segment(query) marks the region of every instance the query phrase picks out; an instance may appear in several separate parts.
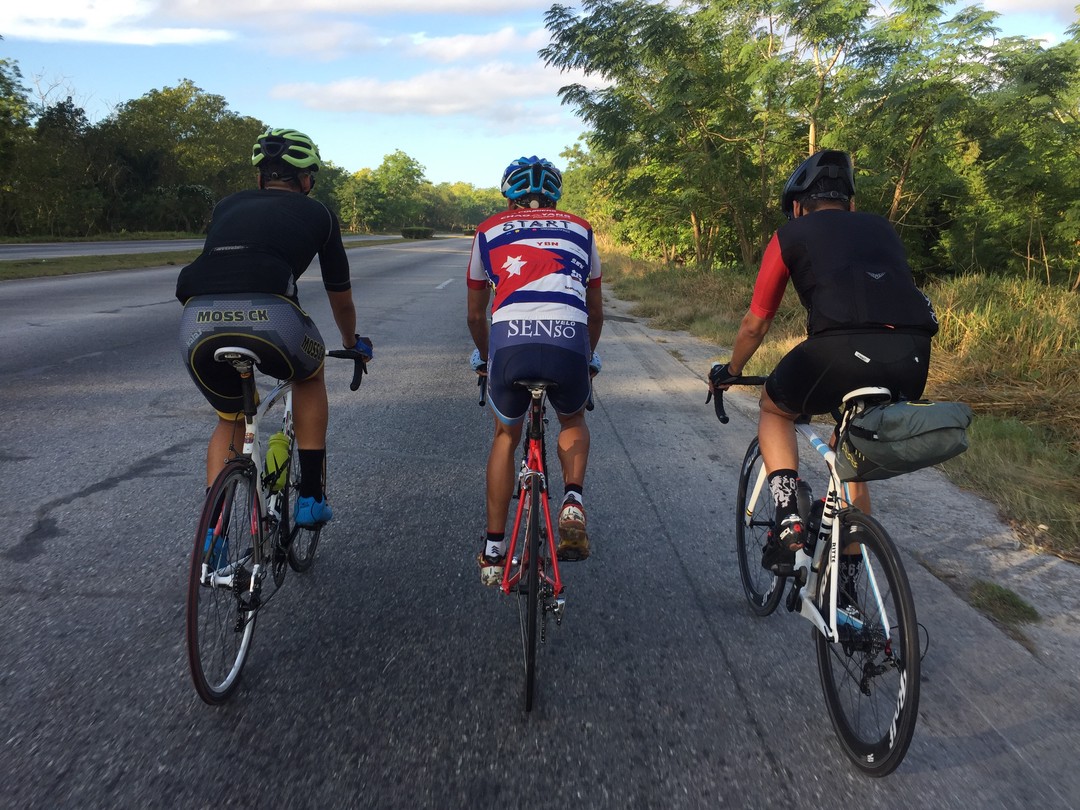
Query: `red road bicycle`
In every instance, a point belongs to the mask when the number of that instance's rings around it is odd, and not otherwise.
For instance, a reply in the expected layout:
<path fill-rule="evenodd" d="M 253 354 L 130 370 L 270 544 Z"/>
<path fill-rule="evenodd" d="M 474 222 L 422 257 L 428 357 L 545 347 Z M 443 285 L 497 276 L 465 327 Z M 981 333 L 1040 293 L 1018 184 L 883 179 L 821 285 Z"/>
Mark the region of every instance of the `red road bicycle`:
<path fill-rule="evenodd" d="M 525 680 L 524 691 L 524 710 L 529 713 L 534 705 L 538 647 L 546 642 L 549 615 L 560 626 L 565 612 L 564 589 L 559 570 L 548 495 L 548 481 L 545 450 L 545 405 L 547 388 L 555 384 L 546 379 L 518 380 L 515 384 L 530 390 L 531 400 L 523 437 L 523 456 L 518 474 L 516 511 L 500 590 L 507 595 L 516 594 L 521 636 Z M 480 404 L 484 404 L 485 376 L 478 381 L 482 389 Z"/>

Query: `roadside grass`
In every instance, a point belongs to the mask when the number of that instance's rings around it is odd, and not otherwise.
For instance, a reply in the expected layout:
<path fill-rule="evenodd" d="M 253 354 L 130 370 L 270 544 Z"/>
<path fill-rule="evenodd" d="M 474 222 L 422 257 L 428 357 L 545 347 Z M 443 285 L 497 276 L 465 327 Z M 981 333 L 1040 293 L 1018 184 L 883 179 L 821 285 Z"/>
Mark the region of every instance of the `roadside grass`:
<path fill-rule="evenodd" d="M 1038 655 L 1038 649 L 1023 631 L 1022 625 L 1041 621 L 1041 617 L 1037 610 L 1013 591 L 1001 585 L 976 578 L 969 586 L 966 596 L 969 604 L 1001 628 L 1006 634 L 1026 648 L 1034 655 Z"/>
<path fill-rule="evenodd" d="M 0 260 L 0 281 L 19 279 L 109 271 L 187 265 L 200 254 L 199 248 L 186 251 L 63 257 L 34 260 Z M 347 250 L 406 241 L 399 236 L 387 236 L 379 239 L 360 242 L 346 242 Z M 156 234 L 155 238 L 194 238 L 192 234 L 182 234 L 168 235 Z M 137 238 L 151 238 L 144 235 Z"/>
<path fill-rule="evenodd" d="M 983 580 L 977 579 L 969 587 L 970 604 L 991 618 L 1007 626 L 1015 628 L 1020 624 L 1040 621 L 1041 617 L 1037 610 L 1013 591 L 1001 585 Z"/>
<path fill-rule="evenodd" d="M 192 261 L 200 254 L 199 250 L 188 251 L 94 256 L 61 257 L 38 260 L 10 260 L 0 261 L 0 280 L 8 280 L 129 269 L 137 269 L 173 265 L 180 266 Z"/>
<path fill-rule="evenodd" d="M 153 240 L 200 239 L 205 237 L 205 233 L 183 232 L 131 232 L 107 233 L 84 237 L 55 237 L 51 236 L 21 237 L 6 236 L 0 238 L 0 244 L 56 243 Z"/>
<path fill-rule="evenodd" d="M 1080 412 L 1074 407 L 1080 396 L 1080 296 L 1062 289 L 1049 289 L 1034 280 L 968 276 L 934 282 L 924 289 L 934 303 L 941 324 L 932 355 L 927 398 L 968 402 L 976 413 L 969 451 L 940 466 L 950 480 L 993 501 L 1029 547 L 1080 563 Z M 605 281 L 619 298 L 635 302 L 634 314 L 648 319 L 655 328 L 683 330 L 717 344 L 716 360 L 726 360 L 752 293 L 754 274 L 737 267 L 704 273 L 631 259 L 613 245 L 602 245 Z M 747 374 L 767 374 L 785 352 L 805 337 L 805 311 L 789 289 L 767 339 L 746 369 Z"/>

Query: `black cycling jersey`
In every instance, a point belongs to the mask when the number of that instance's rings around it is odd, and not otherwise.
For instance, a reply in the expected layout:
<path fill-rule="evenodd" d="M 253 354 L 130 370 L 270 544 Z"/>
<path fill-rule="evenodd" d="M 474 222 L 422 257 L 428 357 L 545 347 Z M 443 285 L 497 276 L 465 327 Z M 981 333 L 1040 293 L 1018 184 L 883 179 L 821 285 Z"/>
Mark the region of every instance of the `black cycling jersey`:
<path fill-rule="evenodd" d="M 184 304 L 191 296 L 236 293 L 269 293 L 297 299 L 296 281 L 318 254 L 325 288 L 329 291 L 345 291 L 351 288 L 349 265 L 342 243 L 338 219 L 325 205 L 302 194 L 285 190 L 247 190 L 230 195 L 219 202 L 214 211 L 202 253 L 196 260 L 180 271 L 175 296 Z"/>
<path fill-rule="evenodd" d="M 777 231 L 780 253 L 795 289 L 808 313 L 807 332 L 810 336 L 837 331 L 857 331 L 886 329 L 935 335 L 939 326 L 930 301 L 915 285 L 902 243 L 889 221 L 875 214 L 834 209 L 822 209 L 789 221 Z"/>

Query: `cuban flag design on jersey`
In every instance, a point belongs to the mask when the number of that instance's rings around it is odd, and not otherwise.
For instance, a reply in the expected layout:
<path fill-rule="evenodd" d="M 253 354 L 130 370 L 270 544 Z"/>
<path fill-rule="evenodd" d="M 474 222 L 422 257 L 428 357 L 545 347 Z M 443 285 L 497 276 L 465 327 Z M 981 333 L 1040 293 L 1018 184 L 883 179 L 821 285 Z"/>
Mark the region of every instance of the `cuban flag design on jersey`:
<path fill-rule="evenodd" d="M 492 323 L 513 320 L 561 320 L 586 323 L 585 289 L 590 280 L 598 278 L 599 267 L 594 267 L 591 258 L 594 254 L 593 235 L 588 223 L 575 215 L 553 209 L 518 209 L 500 213 L 488 219 L 479 227 L 469 268 L 469 284 L 489 281 L 495 285 L 495 296 L 492 308 Z"/>

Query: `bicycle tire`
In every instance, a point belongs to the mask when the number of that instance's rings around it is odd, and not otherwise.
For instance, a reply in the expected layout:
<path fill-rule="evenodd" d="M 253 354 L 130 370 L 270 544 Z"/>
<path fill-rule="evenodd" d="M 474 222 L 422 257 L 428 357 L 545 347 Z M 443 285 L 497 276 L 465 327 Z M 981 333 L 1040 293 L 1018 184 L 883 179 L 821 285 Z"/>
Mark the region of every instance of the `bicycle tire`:
<path fill-rule="evenodd" d="M 530 484 L 528 511 L 526 525 L 525 545 L 526 585 L 524 593 L 519 586 L 519 598 L 525 598 L 525 621 L 523 631 L 525 681 L 524 694 L 524 710 L 529 713 L 534 705 L 536 681 L 538 623 L 540 619 L 541 587 L 540 580 L 540 564 L 541 542 L 540 531 L 542 504 L 541 499 L 541 485 L 538 477 L 533 477 Z"/>
<path fill-rule="evenodd" d="M 838 604 L 844 597 L 855 606 L 857 619 L 840 622 L 840 641 L 831 643 L 821 633 L 816 634 L 817 656 L 824 698 L 834 729 L 846 754 L 863 773 L 880 778 L 893 772 L 903 759 L 912 740 L 917 719 L 920 691 L 920 659 L 918 624 L 908 578 L 895 547 L 885 530 L 875 519 L 852 509 L 840 513 L 841 537 L 856 529 L 864 552 L 860 572 L 851 585 L 838 587 Z M 816 597 L 819 610 L 827 617 L 828 580 L 825 576 Z"/>
<path fill-rule="evenodd" d="M 241 585 L 234 579 L 232 585 L 203 584 L 203 563 L 214 566 L 214 572 L 244 570 L 242 563 L 258 545 L 259 515 L 252 513 L 259 508 L 256 496 L 256 472 L 249 458 L 229 462 L 215 480 L 207 495 L 196 533 L 189 574 L 186 610 L 186 642 L 190 669 L 196 691 L 205 702 L 212 705 L 220 704 L 227 700 L 235 690 L 251 648 L 258 611 L 240 611 Z M 207 533 L 212 527 L 218 531 L 213 543 L 208 543 Z"/>
<path fill-rule="evenodd" d="M 313 566 L 322 528 L 321 524 L 311 528 L 302 528 L 291 524 L 293 516 L 291 509 L 299 495 L 300 470 L 299 453 L 294 440 L 290 460 L 285 496 L 282 505 L 283 518 L 290 521 L 288 545 L 288 561 L 293 570 L 299 573 L 304 573 L 310 570 Z"/>
<path fill-rule="evenodd" d="M 764 467 L 758 441 L 755 437 L 749 445 L 740 470 L 736 508 L 736 544 L 740 577 L 744 592 L 751 609 L 757 616 L 766 616 L 775 611 L 783 595 L 783 579 L 761 567 L 762 552 L 775 524 L 775 504 L 767 486 L 760 492 L 747 522 L 747 502 Z"/>

